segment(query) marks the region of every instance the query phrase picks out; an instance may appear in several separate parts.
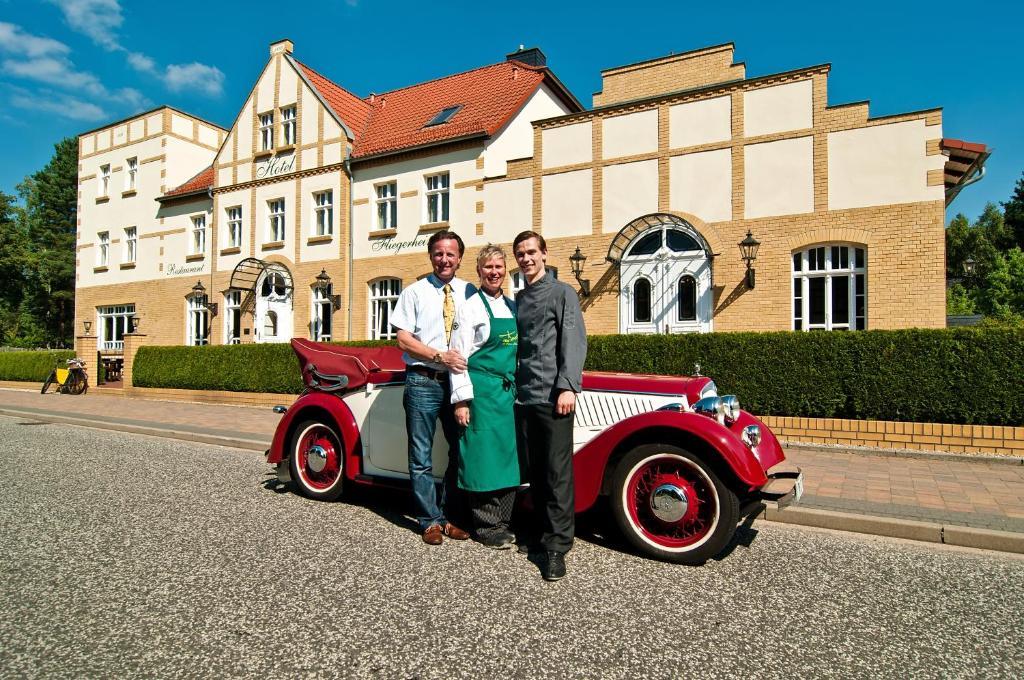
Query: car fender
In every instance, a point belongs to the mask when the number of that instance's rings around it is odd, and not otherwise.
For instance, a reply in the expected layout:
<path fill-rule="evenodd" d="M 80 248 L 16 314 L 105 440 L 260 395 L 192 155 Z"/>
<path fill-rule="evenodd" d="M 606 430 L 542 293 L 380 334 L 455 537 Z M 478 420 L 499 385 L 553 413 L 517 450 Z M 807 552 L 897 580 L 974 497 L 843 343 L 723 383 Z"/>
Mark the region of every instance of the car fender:
<path fill-rule="evenodd" d="M 695 436 L 707 444 L 729 467 L 740 482 L 752 488 L 763 486 L 768 481 L 764 469 L 755 455 L 741 440 L 738 435 L 714 419 L 700 414 L 665 410 L 642 413 L 619 422 L 605 430 L 581 448 L 574 456 L 575 494 L 575 510 L 580 513 L 592 506 L 600 493 L 609 459 L 619 446 L 631 436 L 648 429 L 675 430 L 688 436 Z"/>
<path fill-rule="evenodd" d="M 280 463 L 288 457 L 288 437 L 292 427 L 307 417 L 322 418 L 324 411 L 331 416 L 338 427 L 345 453 L 344 470 L 346 478 L 353 479 L 361 472 L 361 443 L 358 426 L 348 405 L 339 396 L 318 392 L 307 392 L 298 398 L 283 416 L 276 429 L 267 457 L 267 462 L 273 464 Z"/>

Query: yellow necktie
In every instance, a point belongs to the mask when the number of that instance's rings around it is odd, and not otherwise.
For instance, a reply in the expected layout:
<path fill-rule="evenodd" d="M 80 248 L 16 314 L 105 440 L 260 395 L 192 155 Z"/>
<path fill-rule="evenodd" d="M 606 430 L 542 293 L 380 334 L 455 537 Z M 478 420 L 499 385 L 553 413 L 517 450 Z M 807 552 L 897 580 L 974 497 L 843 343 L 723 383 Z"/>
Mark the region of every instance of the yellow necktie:
<path fill-rule="evenodd" d="M 449 344 L 454 323 L 455 315 L 455 307 L 450 284 L 445 284 L 444 288 L 443 317 L 446 334 L 446 340 Z"/>

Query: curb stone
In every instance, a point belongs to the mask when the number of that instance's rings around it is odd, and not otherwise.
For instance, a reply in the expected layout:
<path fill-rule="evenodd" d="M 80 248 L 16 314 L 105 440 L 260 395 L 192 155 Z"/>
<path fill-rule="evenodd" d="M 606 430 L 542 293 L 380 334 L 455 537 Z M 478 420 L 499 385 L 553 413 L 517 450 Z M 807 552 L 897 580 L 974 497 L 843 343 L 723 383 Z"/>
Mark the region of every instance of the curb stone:
<path fill-rule="evenodd" d="M 852 532 L 951 545 L 1024 554 L 1024 534 L 955 525 L 948 525 L 895 518 L 862 515 L 794 506 L 779 510 L 773 502 L 757 517 L 766 521 Z"/>

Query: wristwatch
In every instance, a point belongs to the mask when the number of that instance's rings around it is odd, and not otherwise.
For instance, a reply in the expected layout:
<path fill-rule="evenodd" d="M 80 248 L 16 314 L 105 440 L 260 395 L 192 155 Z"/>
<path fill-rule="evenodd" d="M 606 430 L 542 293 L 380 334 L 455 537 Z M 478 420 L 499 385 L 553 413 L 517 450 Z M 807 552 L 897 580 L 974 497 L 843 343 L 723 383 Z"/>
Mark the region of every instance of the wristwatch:
<path fill-rule="evenodd" d="M 442 355 L 439 351 L 433 355 L 432 360 L 434 363 L 444 365 Z"/>

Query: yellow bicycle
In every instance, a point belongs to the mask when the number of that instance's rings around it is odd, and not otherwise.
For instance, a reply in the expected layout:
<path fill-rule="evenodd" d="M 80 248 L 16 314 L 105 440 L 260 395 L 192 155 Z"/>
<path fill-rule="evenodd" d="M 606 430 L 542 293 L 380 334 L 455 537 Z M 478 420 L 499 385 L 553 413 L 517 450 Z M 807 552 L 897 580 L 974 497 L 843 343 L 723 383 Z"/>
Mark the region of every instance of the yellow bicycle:
<path fill-rule="evenodd" d="M 57 392 L 64 394 L 84 394 L 88 389 L 88 376 L 85 370 L 85 361 L 77 358 L 67 360 L 67 368 L 55 367 L 45 381 L 40 392 L 44 395 L 52 384 L 58 385 Z"/>

